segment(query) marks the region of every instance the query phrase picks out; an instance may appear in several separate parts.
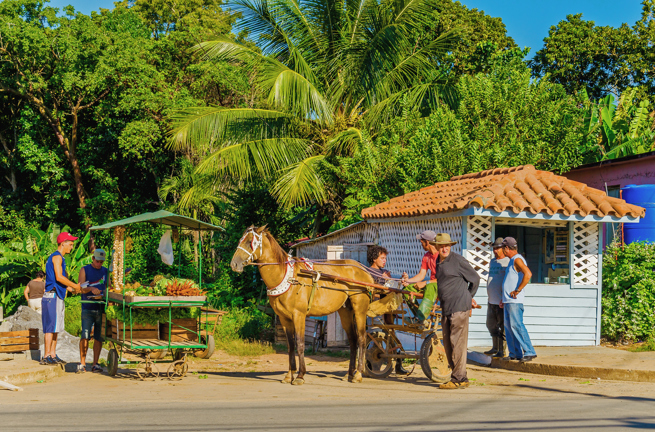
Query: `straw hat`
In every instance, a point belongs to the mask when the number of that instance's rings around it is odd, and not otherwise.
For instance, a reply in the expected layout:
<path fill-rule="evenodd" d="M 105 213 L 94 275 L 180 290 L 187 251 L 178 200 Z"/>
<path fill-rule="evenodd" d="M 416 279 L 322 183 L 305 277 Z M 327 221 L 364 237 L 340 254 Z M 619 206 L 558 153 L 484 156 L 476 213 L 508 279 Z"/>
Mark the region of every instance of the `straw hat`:
<path fill-rule="evenodd" d="M 447 233 L 441 233 L 437 234 L 434 240 L 429 243 L 436 246 L 438 245 L 442 245 L 446 244 L 449 245 L 453 245 L 457 243 L 456 241 L 452 241 L 449 234 Z"/>

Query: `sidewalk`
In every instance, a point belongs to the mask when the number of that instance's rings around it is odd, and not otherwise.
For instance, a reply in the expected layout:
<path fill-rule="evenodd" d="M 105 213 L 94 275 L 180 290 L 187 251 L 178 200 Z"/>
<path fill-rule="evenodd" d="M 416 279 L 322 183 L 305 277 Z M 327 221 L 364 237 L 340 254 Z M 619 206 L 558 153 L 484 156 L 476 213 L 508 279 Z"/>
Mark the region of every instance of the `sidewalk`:
<path fill-rule="evenodd" d="M 33 360 L 29 360 L 24 357 L 7 360 L 0 359 L 0 380 L 14 385 L 18 385 L 37 382 L 41 380 L 47 380 L 65 374 L 63 366 L 44 366 Z"/>
<path fill-rule="evenodd" d="M 468 353 L 468 360 L 486 366 L 521 372 L 548 375 L 565 376 L 592 379 L 655 382 L 655 352 L 632 352 L 599 346 L 589 347 L 535 347 L 537 358 L 530 362 L 522 363 L 494 358 L 481 354 L 489 348 L 472 348 Z"/>

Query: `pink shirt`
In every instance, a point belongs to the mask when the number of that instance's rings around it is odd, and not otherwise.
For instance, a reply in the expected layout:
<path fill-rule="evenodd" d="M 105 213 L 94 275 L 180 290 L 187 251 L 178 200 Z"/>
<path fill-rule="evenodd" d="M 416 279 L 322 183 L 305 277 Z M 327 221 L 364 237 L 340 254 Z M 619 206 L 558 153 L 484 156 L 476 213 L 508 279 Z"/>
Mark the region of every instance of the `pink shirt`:
<path fill-rule="evenodd" d="M 436 280 L 436 266 L 438 257 L 438 253 L 434 254 L 430 252 L 426 252 L 422 260 L 421 269 L 430 270 L 430 281 Z"/>

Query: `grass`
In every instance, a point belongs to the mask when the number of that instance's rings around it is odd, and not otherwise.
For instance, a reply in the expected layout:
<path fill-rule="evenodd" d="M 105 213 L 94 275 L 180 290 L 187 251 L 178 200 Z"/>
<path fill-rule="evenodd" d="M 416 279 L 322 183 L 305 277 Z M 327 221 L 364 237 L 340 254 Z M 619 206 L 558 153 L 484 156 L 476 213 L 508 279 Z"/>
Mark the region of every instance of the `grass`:
<path fill-rule="evenodd" d="M 231 355 L 240 356 L 247 356 L 249 357 L 260 356 L 268 354 L 275 354 L 276 352 L 271 343 L 253 340 L 232 339 L 230 340 L 216 340 L 216 348 L 222 350 Z"/>
<path fill-rule="evenodd" d="M 642 344 L 628 348 L 629 351 L 634 352 L 642 352 L 655 351 L 655 339 L 650 339 L 648 340 Z"/>

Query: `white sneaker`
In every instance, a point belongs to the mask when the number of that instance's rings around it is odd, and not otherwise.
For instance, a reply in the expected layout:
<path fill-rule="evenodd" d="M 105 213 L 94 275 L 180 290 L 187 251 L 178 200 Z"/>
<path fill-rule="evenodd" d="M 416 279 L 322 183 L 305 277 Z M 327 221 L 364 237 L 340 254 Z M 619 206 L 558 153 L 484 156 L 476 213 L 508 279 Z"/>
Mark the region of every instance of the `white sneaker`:
<path fill-rule="evenodd" d="M 87 372 L 85 366 L 80 364 L 81 365 L 78 365 L 76 372 L 77 373 L 79 374 Z"/>

